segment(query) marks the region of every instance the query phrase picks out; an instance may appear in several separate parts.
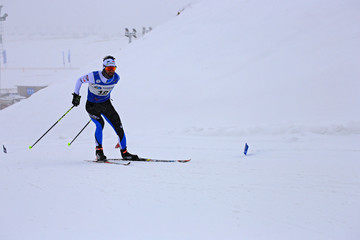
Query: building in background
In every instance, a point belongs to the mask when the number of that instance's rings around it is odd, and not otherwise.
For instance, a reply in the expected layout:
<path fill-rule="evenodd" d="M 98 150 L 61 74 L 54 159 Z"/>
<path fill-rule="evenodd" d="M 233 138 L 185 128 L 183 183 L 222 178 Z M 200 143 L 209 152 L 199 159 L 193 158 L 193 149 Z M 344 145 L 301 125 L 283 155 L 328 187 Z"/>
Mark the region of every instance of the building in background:
<path fill-rule="evenodd" d="M 5 108 L 11 105 L 29 97 L 36 92 L 42 89 L 48 87 L 46 86 L 26 86 L 18 85 L 17 88 L 5 89 L 1 89 L 0 94 L 0 110 Z"/>

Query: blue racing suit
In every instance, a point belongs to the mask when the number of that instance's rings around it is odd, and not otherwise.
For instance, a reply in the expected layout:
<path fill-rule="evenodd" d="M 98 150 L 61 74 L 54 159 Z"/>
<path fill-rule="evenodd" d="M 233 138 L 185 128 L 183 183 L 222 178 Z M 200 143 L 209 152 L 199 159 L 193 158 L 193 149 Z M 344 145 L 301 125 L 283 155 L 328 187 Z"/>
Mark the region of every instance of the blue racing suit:
<path fill-rule="evenodd" d="M 112 78 L 108 79 L 103 75 L 101 71 L 95 71 L 81 77 L 77 80 L 74 93 L 79 94 L 80 88 L 83 83 L 88 83 L 88 92 L 86 105 L 86 109 L 91 119 L 96 125 L 95 136 L 95 142 L 97 147 L 102 146 L 103 135 L 104 121 L 103 117 L 112 127 L 116 133 L 118 137 L 118 139 L 121 149 L 126 149 L 127 146 L 126 141 L 126 137 L 122 125 L 121 120 L 118 114 L 111 103 L 110 98 L 110 94 L 113 89 L 120 79 L 120 77 L 116 72 Z"/>

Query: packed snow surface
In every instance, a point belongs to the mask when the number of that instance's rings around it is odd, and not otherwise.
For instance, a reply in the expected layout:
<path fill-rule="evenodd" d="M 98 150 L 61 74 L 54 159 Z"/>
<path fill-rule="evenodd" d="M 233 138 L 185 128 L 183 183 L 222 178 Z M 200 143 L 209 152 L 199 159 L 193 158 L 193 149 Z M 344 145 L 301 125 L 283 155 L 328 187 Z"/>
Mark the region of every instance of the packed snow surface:
<path fill-rule="evenodd" d="M 360 239 L 360 67 L 360 3 L 354 0 L 250 1 L 211 0 L 197 2 L 129 45 L 126 38 L 93 36 L 73 38 L 8 36 L 6 44 L 8 63 L 2 70 L 2 88 L 10 88 L 19 85 L 49 85 L 29 98 L 0 111 L 0 144 L 6 147 L 7 153 L 0 153 L 0 240 L 29 239 L 216 239 L 353 240 Z M 102 56 L 115 55 L 121 80 L 112 93 L 113 104 L 120 114 L 127 137 L 129 151 L 144 157 L 185 159 L 192 158 L 190 163 L 160 163 L 134 162 L 127 166 L 91 163 L 84 161 L 94 159 L 94 124 L 90 124 L 71 146 L 67 145 L 90 119 L 85 109 L 87 86 L 82 85 L 80 106 L 71 110 L 49 133 L 30 150 L 31 145 L 70 109 L 76 78 L 101 68 Z M 109 124 L 104 124 L 104 154 L 111 158 L 120 157 L 119 150 L 114 148 L 117 138 Z M 62 52 L 70 52 L 72 61 L 63 65 Z M 248 156 L 242 153 L 246 142 L 249 146 Z"/>

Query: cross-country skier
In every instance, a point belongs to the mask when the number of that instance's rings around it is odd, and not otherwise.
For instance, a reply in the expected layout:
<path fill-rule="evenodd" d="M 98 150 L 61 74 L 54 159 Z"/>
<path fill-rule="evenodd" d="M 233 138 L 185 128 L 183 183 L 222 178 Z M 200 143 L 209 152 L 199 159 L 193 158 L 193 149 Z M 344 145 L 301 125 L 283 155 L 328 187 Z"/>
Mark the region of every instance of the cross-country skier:
<path fill-rule="evenodd" d="M 120 76 L 115 71 L 117 67 L 115 63 L 115 58 L 112 56 L 106 56 L 103 60 L 103 71 L 95 71 L 87 74 L 77 79 L 73 96 L 72 104 L 75 106 L 79 106 L 81 97 L 79 94 L 82 83 L 88 83 L 88 92 L 86 106 L 86 111 L 88 112 L 91 119 L 96 125 L 95 135 L 96 151 L 96 159 L 99 161 L 106 161 L 106 157 L 103 152 L 102 141 L 103 139 L 104 117 L 109 124 L 113 127 L 118 137 L 122 158 L 128 160 L 134 160 L 139 159 L 137 155 L 130 154 L 127 150 L 126 138 L 120 118 L 110 101 L 110 94 L 113 89 L 120 79 Z"/>

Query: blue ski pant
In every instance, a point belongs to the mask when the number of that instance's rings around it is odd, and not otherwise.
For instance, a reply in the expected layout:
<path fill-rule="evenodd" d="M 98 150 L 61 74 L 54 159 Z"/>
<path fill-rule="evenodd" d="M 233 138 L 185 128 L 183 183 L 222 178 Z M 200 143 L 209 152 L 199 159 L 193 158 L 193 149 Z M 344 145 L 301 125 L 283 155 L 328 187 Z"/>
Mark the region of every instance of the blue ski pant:
<path fill-rule="evenodd" d="M 97 147 L 102 147 L 103 135 L 103 129 L 105 124 L 104 119 L 110 124 L 116 133 L 118 137 L 118 139 L 121 149 L 126 149 L 127 145 L 126 144 L 126 138 L 120 117 L 111 103 L 109 99 L 107 101 L 100 103 L 95 103 L 87 101 L 86 104 L 86 109 L 91 119 L 96 125 L 95 136 L 95 142 Z"/>

